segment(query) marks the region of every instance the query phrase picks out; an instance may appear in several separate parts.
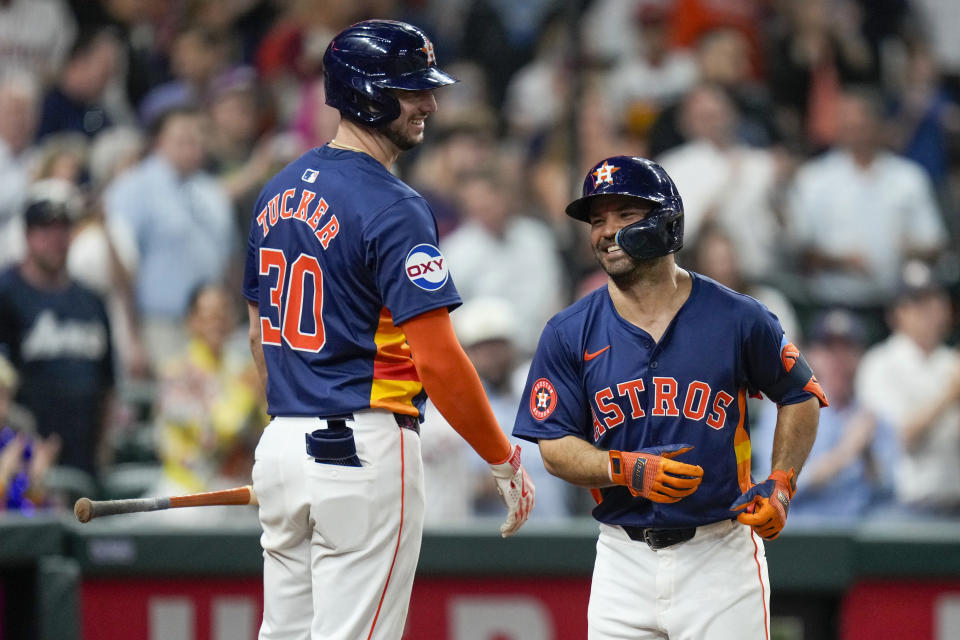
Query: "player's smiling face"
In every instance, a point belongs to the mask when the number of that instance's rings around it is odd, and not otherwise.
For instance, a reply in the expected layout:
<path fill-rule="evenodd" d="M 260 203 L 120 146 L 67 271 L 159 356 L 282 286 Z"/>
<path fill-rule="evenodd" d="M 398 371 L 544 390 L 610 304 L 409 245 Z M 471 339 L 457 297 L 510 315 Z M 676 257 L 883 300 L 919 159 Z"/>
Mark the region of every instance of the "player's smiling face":
<path fill-rule="evenodd" d="M 654 205 L 630 196 L 606 195 L 597 198 L 592 204 L 589 217 L 591 245 L 596 259 L 605 272 L 612 276 L 624 275 L 634 270 L 638 263 L 619 247 L 615 240 L 617 232 L 623 227 L 644 219 Z"/>
<path fill-rule="evenodd" d="M 423 141 L 426 117 L 438 110 L 433 88 L 428 90 L 416 91 L 394 90 L 393 94 L 399 101 L 401 112 L 398 118 L 389 123 L 383 134 L 400 150 L 405 151 L 415 147 Z"/>

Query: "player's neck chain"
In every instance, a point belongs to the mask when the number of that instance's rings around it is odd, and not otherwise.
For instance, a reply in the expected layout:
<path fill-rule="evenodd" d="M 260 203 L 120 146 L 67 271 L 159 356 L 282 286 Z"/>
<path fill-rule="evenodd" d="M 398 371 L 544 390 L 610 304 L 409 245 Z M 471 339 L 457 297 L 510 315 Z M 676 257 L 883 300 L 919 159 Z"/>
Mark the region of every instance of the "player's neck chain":
<path fill-rule="evenodd" d="M 335 140 L 331 140 L 328 144 L 332 147 L 340 149 L 354 151 L 360 153 L 368 153 L 360 148 L 340 143 Z"/>

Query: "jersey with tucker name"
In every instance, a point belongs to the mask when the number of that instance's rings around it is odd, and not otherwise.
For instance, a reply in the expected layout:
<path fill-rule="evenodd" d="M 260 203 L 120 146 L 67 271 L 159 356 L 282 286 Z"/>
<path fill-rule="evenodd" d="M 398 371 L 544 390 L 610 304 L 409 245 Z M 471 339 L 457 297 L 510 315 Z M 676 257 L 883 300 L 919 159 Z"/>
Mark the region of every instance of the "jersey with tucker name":
<path fill-rule="evenodd" d="M 325 146 L 313 149 L 280 171 L 262 190 L 251 220 L 243 285 L 244 297 L 259 305 L 261 336 L 268 374 L 267 397 L 270 415 L 337 417 L 372 407 L 419 416 L 425 397 L 400 324 L 429 310 L 458 307 L 460 300 L 438 246 L 434 216 L 425 200 L 369 155 Z"/>
<path fill-rule="evenodd" d="M 600 489 L 600 501 L 592 515 L 606 524 L 666 528 L 697 526 L 735 517 L 729 505 L 750 486 L 751 451 L 747 420 L 747 397 L 762 392 L 781 405 L 823 396 L 814 377 L 795 374 L 809 369 L 784 334 L 777 319 L 759 302 L 693 272 L 691 293 L 658 342 L 616 312 L 606 286 L 602 287 L 553 317 L 544 329 L 533 360 L 513 434 L 532 441 L 575 436 L 606 450 L 635 451 L 660 445 L 687 443 L 695 448 L 675 459 L 703 467 L 703 479 L 697 491 L 676 503 L 662 504 L 632 496 L 624 485 Z"/>

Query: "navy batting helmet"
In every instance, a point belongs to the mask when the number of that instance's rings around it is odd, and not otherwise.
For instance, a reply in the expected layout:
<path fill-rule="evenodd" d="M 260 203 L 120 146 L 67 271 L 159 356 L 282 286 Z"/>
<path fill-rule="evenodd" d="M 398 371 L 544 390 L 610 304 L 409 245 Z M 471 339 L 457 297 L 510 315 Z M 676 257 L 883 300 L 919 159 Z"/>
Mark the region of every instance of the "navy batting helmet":
<path fill-rule="evenodd" d="M 327 104 L 337 109 L 344 115 L 362 124 L 378 127 L 397 118 L 400 113 L 399 101 L 387 90 L 396 89 L 416 91 L 436 88 L 454 83 L 456 79 L 437 68 L 433 44 L 420 29 L 403 22 L 388 20 L 367 20 L 349 27 L 333 38 L 326 50 L 323 60 L 324 82 Z"/>
<path fill-rule="evenodd" d="M 683 204 L 678 191 L 673 181 L 661 166 L 645 158 L 626 156 L 615 156 L 604 160 L 589 171 L 583 183 L 582 197 L 569 204 L 566 209 L 567 215 L 582 221 L 589 221 L 590 205 L 596 197 L 607 195 L 622 195 L 636 198 L 655 204 L 653 208 L 644 219 L 624 227 L 617 233 L 616 242 L 626 253 L 636 259 L 650 259 L 676 252 L 683 246 Z"/>

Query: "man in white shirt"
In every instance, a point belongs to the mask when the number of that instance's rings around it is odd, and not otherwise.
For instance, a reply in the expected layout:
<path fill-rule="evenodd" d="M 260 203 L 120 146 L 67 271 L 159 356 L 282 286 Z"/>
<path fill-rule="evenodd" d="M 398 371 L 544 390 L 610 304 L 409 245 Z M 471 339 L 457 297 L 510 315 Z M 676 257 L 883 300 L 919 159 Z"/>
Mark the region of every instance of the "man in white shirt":
<path fill-rule="evenodd" d="M 911 262 L 904 269 L 903 284 L 890 313 L 893 332 L 891 336 L 868 351 L 861 362 L 856 381 L 856 393 L 864 405 L 890 420 L 897 434 L 899 449 L 893 460 L 883 461 L 882 467 L 895 474 L 894 491 L 898 502 L 917 511 L 939 514 L 960 514 L 960 353 L 944 344 L 952 324 L 952 311 L 949 296 L 934 279 L 929 269 L 919 262 Z"/>
<path fill-rule="evenodd" d="M 911 258 L 935 259 L 946 243 L 947 235 L 929 179 L 918 164 L 881 149 L 881 113 L 879 103 L 871 94 L 861 91 L 847 91 L 838 103 L 838 144 L 835 149 L 806 163 L 798 172 L 787 202 L 789 236 L 805 269 L 809 293 L 816 304 L 879 308 L 887 303 L 895 292 L 901 267 Z"/>
<path fill-rule="evenodd" d="M 772 207 L 773 195 L 780 179 L 780 166 L 771 150 L 748 147 L 737 140 L 736 132 L 738 116 L 735 105 L 718 85 L 702 84 L 691 91 L 684 99 L 681 109 L 682 126 L 689 142 L 668 151 L 658 161 L 673 178 L 683 196 L 685 219 L 685 244 L 689 247 L 697 242 L 701 230 L 709 226 L 719 227 L 734 243 L 741 270 L 749 280 L 758 280 L 769 276 L 783 252 L 780 243 L 781 229 Z"/>
<path fill-rule="evenodd" d="M 521 355 L 531 355 L 539 339 L 539 334 L 546 321 L 564 305 L 564 273 L 554 235 L 544 222 L 518 214 L 513 208 L 510 185 L 493 171 L 480 169 L 460 178 L 459 192 L 464 222 L 441 242 L 440 249 L 444 254 L 461 296 L 466 303 L 480 296 L 501 297 L 508 301 L 516 316 L 516 347 Z"/>
<path fill-rule="evenodd" d="M 8 72 L 0 78 L 0 266 L 10 265 L 22 258 L 24 253 L 23 224 L 17 217 L 24 205 L 31 179 L 31 162 L 34 150 L 33 141 L 39 114 L 39 87 L 33 78 L 24 72 Z"/>

